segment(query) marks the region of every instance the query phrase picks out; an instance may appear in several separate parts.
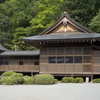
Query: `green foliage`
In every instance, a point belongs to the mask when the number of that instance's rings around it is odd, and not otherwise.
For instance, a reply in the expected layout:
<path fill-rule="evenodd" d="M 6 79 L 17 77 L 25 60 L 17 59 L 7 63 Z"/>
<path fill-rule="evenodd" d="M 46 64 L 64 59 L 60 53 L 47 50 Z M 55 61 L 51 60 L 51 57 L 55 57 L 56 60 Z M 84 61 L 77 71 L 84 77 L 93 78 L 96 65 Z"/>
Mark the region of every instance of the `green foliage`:
<path fill-rule="evenodd" d="M 3 80 L 0 80 L 0 86 L 3 82 Z"/>
<path fill-rule="evenodd" d="M 8 71 L 6 73 L 5 71 L 2 75 L 3 77 L 12 76 L 10 75 L 14 74 L 16 73 L 12 71 Z"/>
<path fill-rule="evenodd" d="M 100 0 L 87 0 L 89 1 L 83 0 L 0 0 L 0 43 L 5 44 L 6 42 L 6 47 L 7 47 L 12 50 L 34 50 L 38 48 L 32 48 L 27 45 L 19 40 L 21 38 L 36 35 L 40 33 L 50 26 L 56 21 L 57 21 L 60 16 L 61 16 L 62 12 L 67 11 L 71 17 L 72 18 L 81 24 L 92 29 L 92 30 L 96 32 L 100 32 L 99 25 L 99 15 L 96 16 L 98 17 L 93 17 L 99 12 L 100 6 Z M 92 19 L 92 23 L 91 21 Z M 9 41 L 10 40 L 12 41 Z"/>
<path fill-rule="evenodd" d="M 67 83 L 74 83 L 74 78 L 72 77 L 63 77 L 62 80 L 62 82 Z"/>
<path fill-rule="evenodd" d="M 92 82 L 95 83 L 100 83 L 100 78 L 96 78 L 98 79 L 93 79 Z"/>
<path fill-rule="evenodd" d="M 16 84 L 23 84 L 24 82 L 24 78 L 22 77 L 16 77 L 13 79 L 15 85 Z"/>
<path fill-rule="evenodd" d="M 89 25 L 92 30 L 98 33 L 100 33 L 100 10 L 99 13 L 94 17 Z"/>
<path fill-rule="evenodd" d="M 58 79 L 54 79 L 55 84 L 58 83 Z"/>
<path fill-rule="evenodd" d="M 30 85 L 34 84 L 34 79 L 31 77 L 26 77 L 28 78 L 24 78 L 24 84 L 30 84 Z"/>
<path fill-rule="evenodd" d="M 83 83 L 84 82 L 83 78 L 79 77 L 78 77 L 74 79 L 74 82 L 77 83 Z"/>
<path fill-rule="evenodd" d="M 23 74 L 21 73 L 15 73 L 11 75 L 12 80 L 13 79 L 17 77 L 23 77 Z"/>
<path fill-rule="evenodd" d="M 14 81 L 12 79 L 8 78 L 6 78 L 5 81 L 6 85 L 14 85 Z"/>
<path fill-rule="evenodd" d="M 60 7 L 63 13 L 63 11 L 68 11 L 71 17 L 72 18 L 81 24 L 87 27 L 88 27 L 88 25 L 93 17 L 93 15 L 94 17 L 96 13 L 95 8 L 98 12 L 98 9 L 96 9 L 96 1 L 94 0 L 87 0 L 89 1 L 83 0 L 61 0 L 63 1 L 60 6 Z"/>
<path fill-rule="evenodd" d="M 35 84 L 45 85 L 54 84 L 54 77 L 52 75 L 48 74 L 41 74 L 37 76 L 36 75 Z"/>

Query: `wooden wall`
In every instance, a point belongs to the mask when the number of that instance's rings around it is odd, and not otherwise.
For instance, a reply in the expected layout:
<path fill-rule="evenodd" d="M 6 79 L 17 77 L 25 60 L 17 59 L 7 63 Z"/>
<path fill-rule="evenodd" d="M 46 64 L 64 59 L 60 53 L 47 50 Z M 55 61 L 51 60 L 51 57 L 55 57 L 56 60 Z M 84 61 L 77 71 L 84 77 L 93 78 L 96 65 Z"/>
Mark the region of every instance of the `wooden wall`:
<path fill-rule="evenodd" d="M 92 59 L 91 54 L 92 56 L 92 51 L 91 47 L 59 47 L 53 48 L 55 47 L 51 48 L 53 47 L 49 48 L 42 48 L 40 51 L 40 73 L 45 73 L 60 74 L 60 73 L 63 74 L 74 73 L 72 74 L 77 73 L 91 73 L 92 71 Z M 51 62 L 56 59 L 56 61 L 52 63 L 50 63 L 50 59 L 51 59 Z M 54 57 L 53 59 L 50 58 Z M 59 61 L 62 60 L 62 62 Z M 69 62 L 67 61 L 68 59 L 69 61 Z M 72 58 L 72 62 L 71 60 Z"/>
<path fill-rule="evenodd" d="M 93 65 L 94 69 L 93 71 L 95 72 L 93 73 L 100 73 L 100 51 L 93 51 L 93 57 L 94 55 L 93 59 L 94 67 Z"/>
<path fill-rule="evenodd" d="M 38 65 L 39 61 L 39 56 L 3 56 L 1 57 L 0 55 L 0 71 L 11 71 L 9 70 L 14 71 L 15 71 L 19 72 L 17 71 L 22 72 L 39 72 L 39 63 Z"/>

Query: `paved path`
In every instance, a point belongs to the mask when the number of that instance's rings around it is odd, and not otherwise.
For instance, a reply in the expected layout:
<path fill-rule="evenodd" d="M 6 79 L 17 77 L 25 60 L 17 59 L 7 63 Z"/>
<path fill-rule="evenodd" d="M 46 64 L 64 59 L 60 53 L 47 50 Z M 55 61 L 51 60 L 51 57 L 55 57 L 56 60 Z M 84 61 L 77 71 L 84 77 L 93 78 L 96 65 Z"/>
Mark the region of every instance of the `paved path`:
<path fill-rule="evenodd" d="M 0 100 L 100 100 L 100 84 L 86 83 L 80 84 L 70 83 L 72 84 L 59 83 L 61 84 L 49 85 L 13 85 L 15 86 L 0 85 Z"/>

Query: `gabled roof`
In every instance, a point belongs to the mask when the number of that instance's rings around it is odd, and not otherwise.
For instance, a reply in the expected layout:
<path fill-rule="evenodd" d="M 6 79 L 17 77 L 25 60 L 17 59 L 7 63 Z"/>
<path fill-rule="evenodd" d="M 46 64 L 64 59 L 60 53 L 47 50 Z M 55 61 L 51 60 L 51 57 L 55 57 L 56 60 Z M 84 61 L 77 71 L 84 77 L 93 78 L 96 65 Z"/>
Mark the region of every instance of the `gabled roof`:
<path fill-rule="evenodd" d="M 2 53 L 1 52 L 0 56 L 34 56 L 32 55 L 36 56 L 40 54 L 40 51 L 6 51 Z"/>
<path fill-rule="evenodd" d="M 10 51 L 4 47 L 0 44 L 0 50 L 5 51 Z"/>
<path fill-rule="evenodd" d="M 69 17 L 68 13 L 66 12 L 65 11 L 57 22 L 55 22 L 55 24 L 50 27 L 40 34 L 38 35 L 25 38 L 21 39 L 22 41 L 29 42 L 33 42 L 37 43 L 35 42 L 51 41 L 64 41 L 62 40 L 66 41 L 73 40 L 71 41 L 76 40 L 89 40 L 98 39 L 100 38 L 100 34 L 99 33 L 95 33 L 88 29 L 84 27 Z"/>
<path fill-rule="evenodd" d="M 64 22 L 62 21 L 66 20 L 63 18 L 66 18 L 68 24 L 69 22 L 71 25 L 85 33 L 92 33 L 94 32 L 84 27 L 72 19 L 70 17 L 68 13 L 69 12 L 64 12 L 60 18 L 61 19 L 59 19 L 50 27 L 41 33 L 40 35 L 48 34 L 52 33 L 52 31 L 56 28 L 62 23 Z"/>

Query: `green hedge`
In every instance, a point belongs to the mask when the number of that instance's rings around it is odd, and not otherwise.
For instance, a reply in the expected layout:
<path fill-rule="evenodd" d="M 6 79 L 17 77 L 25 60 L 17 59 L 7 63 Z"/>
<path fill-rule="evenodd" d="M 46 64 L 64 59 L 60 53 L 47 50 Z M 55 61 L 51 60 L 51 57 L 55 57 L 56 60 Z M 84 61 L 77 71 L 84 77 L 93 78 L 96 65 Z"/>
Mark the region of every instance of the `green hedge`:
<path fill-rule="evenodd" d="M 62 80 L 62 82 L 67 83 L 74 83 L 74 78 L 72 77 L 63 77 Z"/>
<path fill-rule="evenodd" d="M 10 76 L 16 72 L 10 71 L 6 71 L 8 72 L 5 72 L 1 75 L 4 77 Z"/>
<path fill-rule="evenodd" d="M 83 83 L 84 81 L 82 77 L 78 77 L 74 79 L 74 82 L 77 83 Z"/>
<path fill-rule="evenodd" d="M 38 75 L 37 75 L 33 78 L 35 78 L 35 84 L 45 85 L 54 84 L 55 83 L 54 80 L 54 76 L 49 74 L 40 74 Z"/>
<path fill-rule="evenodd" d="M 15 85 L 16 84 L 23 84 L 24 82 L 24 78 L 22 77 L 17 77 L 13 79 Z"/>
<path fill-rule="evenodd" d="M 34 79 L 31 77 L 27 78 L 24 78 L 24 84 L 30 84 L 30 85 L 34 84 Z"/>
<path fill-rule="evenodd" d="M 0 80 L 0 86 L 3 82 L 3 80 Z"/>
<path fill-rule="evenodd" d="M 58 79 L 54 79 L 55 84 L 58 83 Z"/>
<path fill-rule="evenodd" d="M 14 83 L 13 79 L 6 78 L 5 81 L 6 85 L 14 85 Z"/>
<path fill-rule="evenodd" d="M 96 78 L 98 79 L 93 79 L 92 82 L 95 83 L 100 83 L 100 78 Z"/>
<path fill-rule="evenodd" d="M 11 75 L 12 80 L 13 79 L 17 77 L 23 77 L 23 74 L 21 73 L 15 73 Z"/>

